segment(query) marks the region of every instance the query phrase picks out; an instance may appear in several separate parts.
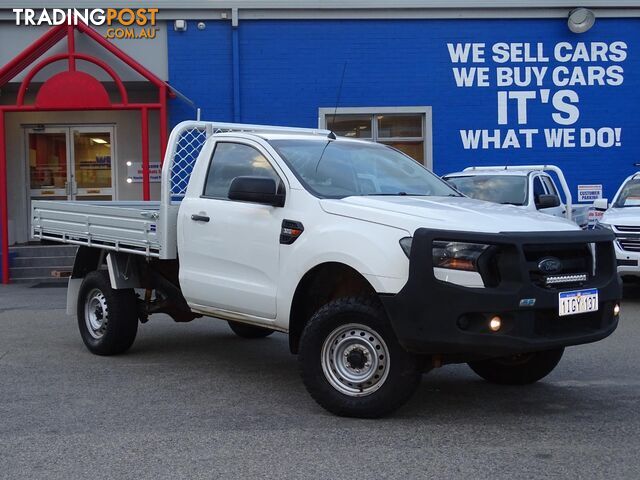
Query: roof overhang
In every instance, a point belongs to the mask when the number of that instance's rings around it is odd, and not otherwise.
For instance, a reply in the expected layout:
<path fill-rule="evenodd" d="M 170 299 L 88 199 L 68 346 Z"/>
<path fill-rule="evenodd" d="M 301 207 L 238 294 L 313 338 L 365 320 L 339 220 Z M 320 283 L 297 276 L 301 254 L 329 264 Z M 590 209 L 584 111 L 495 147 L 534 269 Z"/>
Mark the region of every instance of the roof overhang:
<path fill-rule="evenodd" d="M 223 0 L 219 1 L 205 0 L 188 0 L 183 2 L 164 0 L 139 2 L 135 7 L 158 9 L 157 19 L 167 21 L 178 19 L 193 20 L 215 20 L 230 21 L 235 14 L 239 20 L 262 19 L 323 19 L 342 18 L 346 19 L 427 18 L 559 18 L 566 17 L 569 11 L 577 7 L 592 8 L 598 17 L 640 16 L 640 0 L 582 0 L 578 2 L 574 0 L 486 0 L 482 1 L 460 0 L 398 0 L 391 3 L 387 0 L 301 0 Z M 42 0 L 35 2 L 17 1 L 3 5 L 6 1 L 0 0 L 0 20 L 14 21 L 13 8 L 53 8 L 50 3 Z M 108 4 L 110 8 L 132 8 L 129 0 L 117 0 Z M 55 3 L 56 8 L 78 8 L 78 3 L 66 0 Z M 105 8 L 103 3 L 91 0 L 84 2 L 80 8 Z"/>

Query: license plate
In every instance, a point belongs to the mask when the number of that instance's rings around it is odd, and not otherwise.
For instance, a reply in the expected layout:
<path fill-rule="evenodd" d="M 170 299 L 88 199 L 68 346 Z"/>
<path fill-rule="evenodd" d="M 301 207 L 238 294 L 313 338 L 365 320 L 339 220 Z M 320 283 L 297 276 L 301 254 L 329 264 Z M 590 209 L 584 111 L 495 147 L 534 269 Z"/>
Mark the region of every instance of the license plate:
<path fill-rule="evenodd" d="M 564 316 L 584 313 L 596 311 L 598 310 L 598 289 L 586 289 L 584 290 L 569 291 L 559 293 L 559 316 Z"/>

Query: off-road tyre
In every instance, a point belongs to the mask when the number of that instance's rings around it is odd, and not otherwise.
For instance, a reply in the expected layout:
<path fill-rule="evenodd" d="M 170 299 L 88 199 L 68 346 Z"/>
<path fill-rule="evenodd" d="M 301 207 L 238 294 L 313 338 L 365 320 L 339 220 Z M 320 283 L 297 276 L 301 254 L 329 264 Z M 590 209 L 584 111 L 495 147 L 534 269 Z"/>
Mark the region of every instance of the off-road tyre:
<path fill-rule="evenodd" d="M 77 315 L 78 325 L 82 339 L 86 347 L 93 353 L 99 355 L 114 355 L 122 353 L 130 348 L 136 337 L 138 325 L 137 300 L 133 289 L 121 289 L 115 290 L 111 288 L 108 272 L 104 270 L 90 272 L 84 279 L 79 292 L 77 306 Z"/>
<path fill-rule="evenodd" d="M 306 324 L 300 340 L 299 364 L 303 381 L 312 398 L 326 410 L 340 416 L 367 418 L 376 418 L 389 414 L 405 403 L 415 391 L 421 378 L 421 369 L 417 358 L 403 349 L 396 338 L 379 299 L 372 297 L 346 297 L 334 300 L 319 309 Z M 366 381 L 349 383 L 356 375 L 362 375 Z M 342 357 L 344 361 L 339 368 L 334 368 Z M 341 373 L 346 373 L 349 377 L 342 378 Z"/>
<path fill-rule="evenodd" d="M 487 381 L 492 383 L 504 385 L 524 385 L 534 383 L 547 376 L 556 367 L 563 355 L 564 348 L 557 348 L 559 349 L 548 350 L 493 359 L 471 362 L 468 365 L 474 372 Z"/>

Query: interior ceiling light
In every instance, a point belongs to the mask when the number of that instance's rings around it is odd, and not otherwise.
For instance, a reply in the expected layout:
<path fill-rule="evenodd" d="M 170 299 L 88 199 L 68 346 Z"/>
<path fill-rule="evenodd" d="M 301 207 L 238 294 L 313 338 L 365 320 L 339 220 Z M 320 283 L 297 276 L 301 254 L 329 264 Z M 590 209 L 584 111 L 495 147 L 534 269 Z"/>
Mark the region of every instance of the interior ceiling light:
<path fill-rule="evenodd" d="M 583 33 L 587 31 L 592 28 L 595 23 L 595 14 L 591 10 L 584 8 L 577 8 L 569 12 L 568 21 L 568 28 L 574 33 Z"/>
<path fill-rule="evenodd" d="M 92 138 L 91 139 L 94 143 L 101 144 L 105 144 L 109 143 L 105 140 L 101 138 L 97 138 Z"/>

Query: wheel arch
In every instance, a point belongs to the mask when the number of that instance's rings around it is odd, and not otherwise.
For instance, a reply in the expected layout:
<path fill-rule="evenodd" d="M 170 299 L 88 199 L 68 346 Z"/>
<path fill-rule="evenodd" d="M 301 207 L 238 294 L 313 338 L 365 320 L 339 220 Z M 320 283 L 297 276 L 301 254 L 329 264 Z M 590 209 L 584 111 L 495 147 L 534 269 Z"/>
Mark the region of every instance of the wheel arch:
<path fill-rule="evenodd" d="M 338 262 L 325 262 L 315 266 L 306 272 L 299 281 L 292 299 L 289 318 L 289 343 L 290 351 L 294 354 L 298 352 L 299 342 L 302 332 L 307 322 L 319 307 L 334 299 L 358 294 L 377 297 L 377 292 L 367 278 L 360 273 L 354 268 L 344 263 Z"/>
<path fill-rule="evenodd" d="M 123 289 L 140 287 L 141 283 L 138 266 L 139 262 L 138 256 L 126 253 L 110 252 L 104 249 L 80 246 L 77 251 L 68 285 L 67 296 L 67 313 L 73 315 L 75 311 L 79 293 L 83 280 L 89 273 L 97 270 L 104 269 L 108 271 L 112 289 Z"/>
<path fill-rule="evenodd" d="M 77 251 L 75 257 L 71 275 L 69 279 L 67 291 L 67 300 L 66 311 L 68 315 L 76 315 L 77 304 L 80 288 L 84 279 L 89 273 L 98 269 L 104 261 L 104 252 L 102 249 L 80 246 Z"/>
<path fill-rule="evenodd" d="M 104 260 L 104 252 L 102 249 L 80 246 L 77 251 L 74 261 L 71 277 L 72 279 L 77 278 L 83 278 L 92 271 L 97 270 Z"/>

